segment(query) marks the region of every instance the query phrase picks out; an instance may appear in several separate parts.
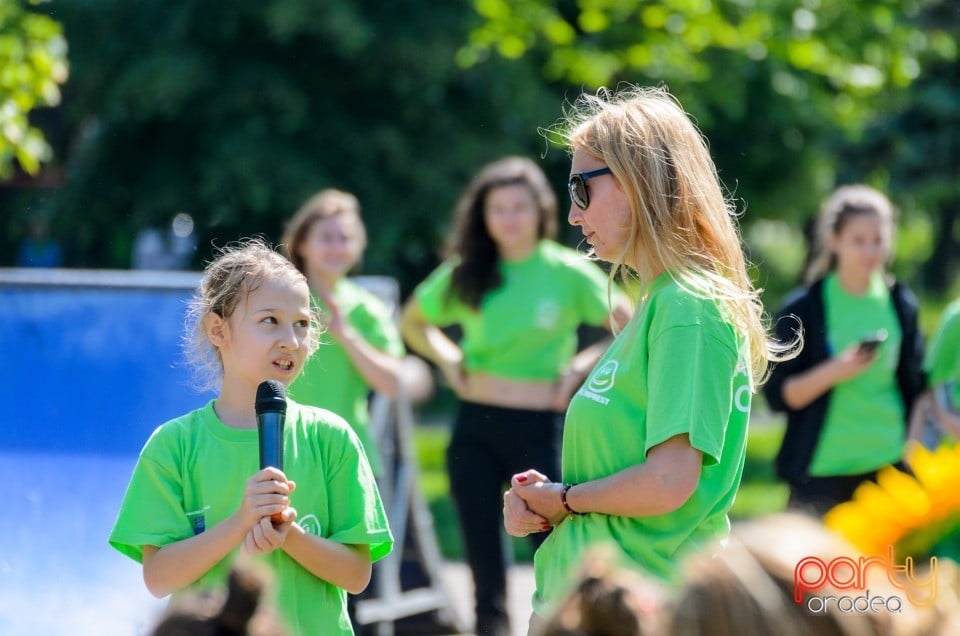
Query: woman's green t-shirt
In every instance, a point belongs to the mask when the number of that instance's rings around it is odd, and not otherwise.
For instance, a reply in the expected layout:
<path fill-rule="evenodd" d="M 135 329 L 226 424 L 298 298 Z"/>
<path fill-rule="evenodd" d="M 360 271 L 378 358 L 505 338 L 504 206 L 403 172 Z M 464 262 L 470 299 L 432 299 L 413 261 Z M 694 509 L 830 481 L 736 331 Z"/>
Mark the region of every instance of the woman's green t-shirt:
<path fill-rule="evenodd" d="M 504 378 L 538 381 L 554 381 L 576 352 L 577 329 L 580 324 L 602 325 L 609 314 L 607 275 L 596 265 L 574 251 L 548 240 L 542 240 L 530 256 L 520 261 L 500 261 L 503 284 L 485 295 L 478 311 L 450 295 L 451 277 L 455 262 L 445 262 L 415 289 L 414 296 L 424 316 L 430 323 L 441 327 L 457 324 L 462 326 L 463 336 L 460 345 L 464 355 L 464 366 L 468 371 L 485 373 Z M 614 290 L 614 300 L 618 299 L 620 292 Z"/>
<path fill-rule="evenodd" d="M 833 386 L 825 420 L 810 468 L 810 474 L 816 476 L 850 475 L 868 472 L 901 459 L 904 450 L 906 426 L 903 401 L 898 388 L 896 375 L 902 339 L 902 331 L 886 284 L 881 274 L 874 275 L 866 293 L 862 295 L 849 294 L 841 287 L 835 273 L 824 279 L 824 298 L 828 349 L 835 355 L 864 338 L 884 329 L 888 338 L 877 348 L 877 358 L 861 375 Z"/>
<path fill-rule="evenodd" d="M 738 489 L 744 463 L 751 394 L 746 348 L 730 323 L 723 318 L 716 302 L 698 297 L 664 274 L 656 280 L 628 326 L 620 333 L 571 402 L 566 415 L 562 454 L 563 482 L 578 483 L 603 478 L 644 462 L 651 448 L 675 436 L 688 435 L 691 446 L 704 454 L 700 480 L 690 499 L 674 512 L 650 517 L 627 517 L 592 513 L 567 517 L 556 527 L 535 555 L 536 592 L 534 610 L 544 616 L 566 593 L 586 551 L 591 545 L 611 543 L 618 546 L 626 563 L 660 579 L 675 580 L 680 556 L 729 532 L 728 512 Z"/>
<path fill-rule="evenodd" d="M 368 407 L 369 385 L 357 369 L 342 345 L 328 333 L 324 333 L 317 351 L 307 361 L 302 372 L 289 388 L 290 397 L 303 404 L 325 408 L 343 417 L 355 431 L 363 444 L 375 474 L 382 474 L 382 461 L 379 449 L 369 427 L 370 416 Z M 365 341 L 378 350 L 400 357 L 404 354 L 404 347 L 393 318 L 382 301 L 350 280 L 342 278 L 333 289 L 334 298 L 345 320 Z M 327 309 L 318 297 L 314 296 L 313 300 L 323 313 Z"/>

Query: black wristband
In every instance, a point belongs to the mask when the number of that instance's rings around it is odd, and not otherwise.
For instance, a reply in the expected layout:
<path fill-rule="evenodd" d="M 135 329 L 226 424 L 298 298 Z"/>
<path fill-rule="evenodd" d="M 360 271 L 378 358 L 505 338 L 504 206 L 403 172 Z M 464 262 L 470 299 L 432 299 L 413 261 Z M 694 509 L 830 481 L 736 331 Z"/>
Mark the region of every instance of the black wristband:
<path fill-rule="evenodd" d="M 568 483 L 563 484 L 560 494 L 561 496 L 561 504 L 563 508 L 568 514 L 575 515 L 579 515 L 583 514 L 572 509 L 569 505 L 567 501 L 567 492 L 575 485 Z"/>

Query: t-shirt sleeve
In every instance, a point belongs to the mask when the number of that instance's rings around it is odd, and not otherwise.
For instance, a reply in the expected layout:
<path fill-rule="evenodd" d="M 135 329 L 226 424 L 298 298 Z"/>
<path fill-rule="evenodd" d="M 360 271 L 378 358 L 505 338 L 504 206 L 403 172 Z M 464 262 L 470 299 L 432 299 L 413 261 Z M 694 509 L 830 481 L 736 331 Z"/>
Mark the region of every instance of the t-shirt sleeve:
<path fill-rule="evenodd" d="M 739 356 L 736 350 L 732 328 L 725 325 L 703 324 L 711 319 L 711 315 L 702 315 L 702 324 L 685 324 L 667 328 L 653 337 L 649 350 L 649 388 L 647 422 L 647 436 L 644 452 L 676 435 L 687 434 L 692 447 L 702 452 L 704 466 L 718 463 L 722 454 L 727 425 L 734 403 L 734 379 L 737 373 Z M 723 336 L 726 329 L 730 331 L 729 342 Z"/>
<path fill-rule="evenodd" d="M 958 381 L 960 378 L 951 377 L 957 367 L 956 358 L 960 351 L 960 302 L 948 306 L 941 323 L 930 342 L 923 368 L 928 372 L 931 386 L 935 386 L 950 381 Z"/>
<path fill-rule="evenodd" d="M 148 442 L 137 462 L 120 507 L 117 519 L 109 538 L 110 545 L 131 558 L 142 563 L 143 545 L 161 546 L 193 536 L 192 522 L 183 507 L 182 487 L 177 469 L 165 457 L 163 436 L 157 430 Z"/>
<path fill-rule="evenodd" d="M 366 341 L 376 349 L 397 357 L 401 357 L 406 353 L 399 331 L 393 318 L 385 306 L 377 300 L 362 304 L 359 308 L 355 327 Z"/>
<path fill-rule="evenodd" d="M 441 265 L 416 287 L 414 296 L 424 316 L 430 323 L 441 327 L 448 326 L 457 322 L 455 309 L 456 301 L 449 299 L 449 292 L 452 280 L 452 275 L 454 264 L 448 261 Z"/>
<path fill-rule="evenodd" d="M 615 306 L 621 299 L 623 294 L 615 284 L 611 287 L 608 275 L 594 263 L 581 257 L 570 260 L 569 266 L 572 270 L 573 277 L 577 293 L 577 304 L 579 316 L 584 323 L 596 326 L 604 324 L 610 314 L 611 303 Z"/>
<path fill-rule="evenodd" d="M 342 544 L 357 545 L 369 545 L 372 562 L 384 557 L 392 550 L 393 539 L 372 471 L 356 434 L 344 422 L 342 426 L 330 430 L 325 441 L 327 454 L 326 465 L 330 467 L 327 474 L 327 491 L 331 493 L 330 512 L 330 533 L 327 538 Z"/>

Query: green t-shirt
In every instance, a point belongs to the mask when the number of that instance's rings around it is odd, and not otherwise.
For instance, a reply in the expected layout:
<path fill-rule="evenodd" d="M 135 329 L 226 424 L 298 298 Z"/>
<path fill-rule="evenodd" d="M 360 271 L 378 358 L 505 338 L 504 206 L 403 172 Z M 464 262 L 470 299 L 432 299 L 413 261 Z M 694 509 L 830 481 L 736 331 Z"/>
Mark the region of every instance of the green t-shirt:
<path fill-rule="evenodd" d="M 143 545 L 162 546 L 194 536 L 224 520 L 239 509 L 247 479 L 259 470 L 258 432 L 227 427 L 215 414 L 212 401 L 204 407 L 161 425 L 149 438 L 137 462 L 109 540 L 113 547 L 141 563 Z M 343 419 L 330 412 L 288 401 L 284 435 L 284 473 L 298 485 L 291 495 L 291 504 L 298 512 L 297 522 L 309 533 L 344 544 L 368 544 L 374 561 L 390 553 L 393 541 L 372 473 L 356 436 Z M 293 634 L 353 634 L 346 608 L 346 591 L 311 574 L 281 549 L 252 558 L 268 564 L 275 574 L 274 602 Z M 237 550 L 206 573 L 192 587 L 223 586 Z"/>
<path fill-rule="evenodd" d="M 554 381 L 576 352 L 577 328 L 580 324 L 602 325 L 608 315 L 608 278 L 599 267 L 574 251 L 548 240 L 542 240 L 531 256 L 519 261 L 500 261 L 503 285 L 485 294 L 478 312 L 449 294 L 454 261 L 444 263 L 416 288 L 414 295 L 426 319 L 437 326 L 462 325 L 463 337 L 460 346 L 464 355 L 464 365 L 467 370 L 511 379 Z"/>
<path fill-rule="evenodd" d="M 307 362 L 302 372 L 289 388 L 290 397 L 303 404 L 325 408 L 345 418 L 361 440 L 375 475 L 382 475 L 382 461 L 378 447 L 369 428 L 368 396 L 370 387 L 355 366 L 343 346 L 328 333 L 324 333 L 317 351 Z M 365 341 L 378 350 L 400 357 L 404 355 L 404 348 L 393 318 L 381 300 L 348 279 L 341 279 L 334 288 L 334 298 L 345 320 Z M 323 312 L 326 308 L 317 296 L 312 299 Z"/>
<path fill-rule="evenodd" d="M 810 474 L 816 476 L 848 475 L 868 472 L 902 458 L 905 441 L 905 418 L 903 401 L 898 388 L 896 375 L 902 339 L 902 331 L 886 284 L 881 274 L 874 275 L 866 294 L 856 296 L 842 290 L 835 273 L 824 280 L 824 296 L 828 349 L 835 354 L 879 330 L 887 330 L 888 338 L 877 350 L 877 359 L 861 375 L 833 386 L 827 413 L 810 469 Z"/>
<path fill-rule="evenodd" d="M 699 484 L 687 502 L 674 512 L 648 517 L 615 516 L 595 513 L 568 516 L 553 531 L 535 555 L 536 592 L 533 600 L 535 612 L 544 616 L 564 597 L 588 547 L 607 542 L 619 547 L 625 563 L 663 580 L 676 580 L 678 561 L 685 553 L 721 537 L 729 531 L 727 513 L 739 488 L 744 462 L 751 397 L 748 356 L 742 339 L 722 316 L 716 302 L 695 296 L 680 286 L 668 273 L 658 278 L 628 326 L 621 332 L 568 406 L 561 454 L 563 482 L 578 483 L 603 478 L 644 462 L 650 449 L 676 435 L 688 434 L 691 445 L 704 454 Z"/>
<path fill-rule="evenodd" d="M 951 398 L 951 405 L 954 410 L 960 409 L 960 299 L 950 304 L 943 312 L 936 332 L 931 340 L 924 362 L 924 367 L 929 375 L 929 382 L 932 387 L 938 387 L 943 384 L 952 383 Z"/>

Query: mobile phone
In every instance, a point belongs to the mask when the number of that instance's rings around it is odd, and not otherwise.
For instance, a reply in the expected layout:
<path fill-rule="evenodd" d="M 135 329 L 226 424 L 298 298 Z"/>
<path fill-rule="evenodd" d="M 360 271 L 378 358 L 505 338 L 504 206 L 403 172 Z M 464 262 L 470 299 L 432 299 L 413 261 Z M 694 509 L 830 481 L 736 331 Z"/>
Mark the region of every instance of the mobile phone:
<path fill-rule="evenodd" d="M 859 351 L 865 353 L 873 353 L 887 338 L 887 334 L 886 330 L 881 330 L 873 334 L 868 336 L 860 340 L 858 347 Z"/>

